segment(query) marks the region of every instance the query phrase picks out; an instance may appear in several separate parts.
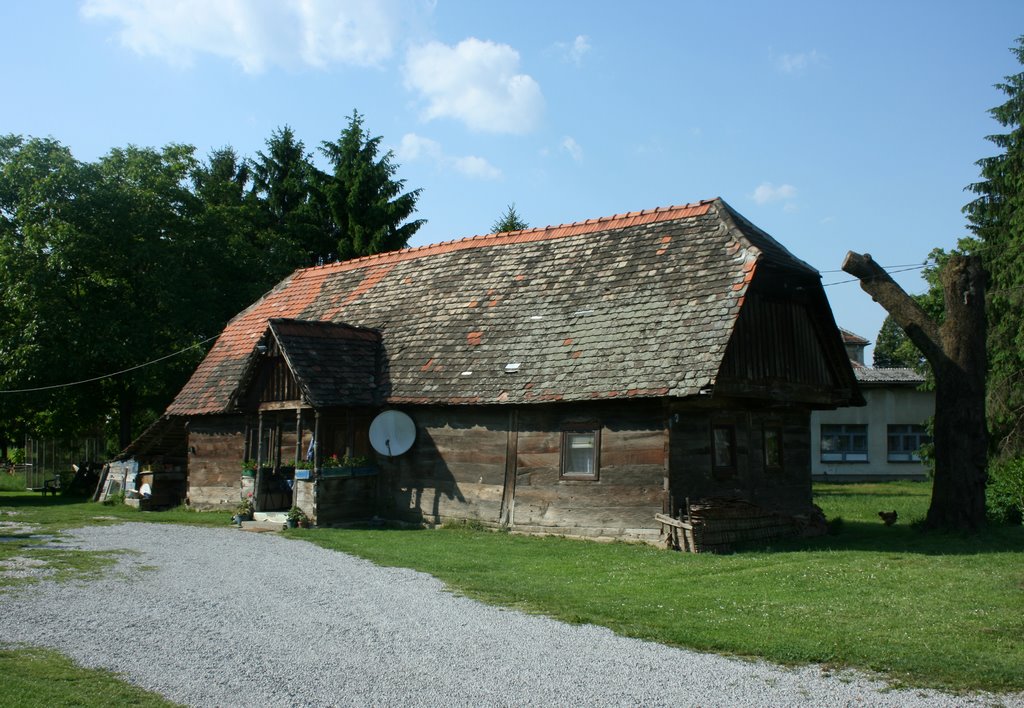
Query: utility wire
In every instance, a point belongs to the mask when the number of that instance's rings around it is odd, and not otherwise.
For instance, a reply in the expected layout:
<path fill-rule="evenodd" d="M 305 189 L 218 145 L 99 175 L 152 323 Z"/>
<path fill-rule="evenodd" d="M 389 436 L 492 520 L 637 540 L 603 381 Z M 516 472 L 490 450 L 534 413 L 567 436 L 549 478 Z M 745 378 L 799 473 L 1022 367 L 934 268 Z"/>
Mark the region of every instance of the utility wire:
<path fill-rule="evenodd" d="M 206 339 L 188 347 L 170 354 L 123 370 L 87 379 L 68 383 L 30 388 L 10 390 L 0 390 L 0 394 L 11 394 L 35 392 L 65 388 L 93 382 L 118 376 L 147 367 L 178 356 L 203 345 L 217 338 L 218 335 Z"/>
<path fill-rule="evenodd" d="M 925 267 L 928 263 L 918 263 L 914 264 L 904 264 L 888 266 L 880 266 L 886 270 L 908 268 Z M 819 270 L 819 273 L 825 274 L 828 273 L 835 273 L 846 272 L 841 269 L 837 269 L 833 270 Z"/>
<path fill-rule="evenodd" d="M 886 270 L 887 274 L 898 273 L 922 269 L 927 266 L 924 264 L 917 264 L 919 265 L 907 266 L 893 266 Z M 824 283 L 822 287 L 826 287 L 859 281 L 859 278 L 852 278 L 845 280 L 837 281 L 829 283 Z"/>

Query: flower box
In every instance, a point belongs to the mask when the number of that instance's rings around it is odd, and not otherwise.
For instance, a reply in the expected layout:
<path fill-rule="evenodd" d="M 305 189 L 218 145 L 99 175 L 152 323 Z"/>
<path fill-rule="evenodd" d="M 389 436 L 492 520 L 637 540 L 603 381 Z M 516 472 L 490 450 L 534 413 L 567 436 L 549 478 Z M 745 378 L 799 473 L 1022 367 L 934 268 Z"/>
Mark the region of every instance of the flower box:
<path fill-rule="evenodd" d="M 377 468 L 372 466 L 361 466 L 357 467 L 347 466 L 334 466 L 330 467 L 322 467 L 319 474 L 323 477 L 348 477 L 371 476 L 377 473 Z"/>

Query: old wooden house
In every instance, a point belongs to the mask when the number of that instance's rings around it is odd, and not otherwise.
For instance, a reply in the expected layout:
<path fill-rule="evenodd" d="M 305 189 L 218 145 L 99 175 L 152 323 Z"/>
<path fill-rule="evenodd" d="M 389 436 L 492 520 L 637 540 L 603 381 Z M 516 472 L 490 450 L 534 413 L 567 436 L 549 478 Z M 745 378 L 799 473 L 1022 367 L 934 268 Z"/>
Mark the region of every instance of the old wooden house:
<path fill-rule="evenodd" d="M 775 512 L 800 516 L 812 509 L 809 412 L 862 402 L 818 273 L 719 199 L 551 227 L 476 237 L 299 270 L 231 321 L 166 413 L 187 426 L 188 496 L 196 507 L 234 506 L 242 495 L 253 494 L 257 509 L 285 509 L 296 503 L 321 525 L 372 516 L 429 523 L 468 518 L 529 532 L 650 539 L 658 536 L 657 513 L 677 514 L 687 499 L 736 498 Z M 367 432 L 376 414 L 397 408 L 415 421 L 415 441 L 406 453 L 389 457 L 371 449 Z M 337 463 L 347 457 L 365 458 L 357 469 Z M 242 473 L 244 460 L 254 461 L 252 478 Z"/>

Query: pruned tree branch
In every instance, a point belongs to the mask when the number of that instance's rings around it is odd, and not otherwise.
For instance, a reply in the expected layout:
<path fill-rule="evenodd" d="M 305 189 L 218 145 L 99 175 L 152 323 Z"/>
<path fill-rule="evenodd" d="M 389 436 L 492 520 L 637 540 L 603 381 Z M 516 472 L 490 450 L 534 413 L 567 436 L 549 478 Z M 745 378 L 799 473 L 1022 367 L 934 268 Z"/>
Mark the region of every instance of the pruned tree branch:
<path fill-rule="evenodd" d="M 887 311 L 934 368 L 943 364 L 945 358 L 942 349 L 939 327 L 917 302 L 902 289 L 883 268 L 876 263 L 869 254 L 859 254 L 849 251 L 841 266 L 842 270 L 858 278 L 862 289 L 866 292 Z"/>

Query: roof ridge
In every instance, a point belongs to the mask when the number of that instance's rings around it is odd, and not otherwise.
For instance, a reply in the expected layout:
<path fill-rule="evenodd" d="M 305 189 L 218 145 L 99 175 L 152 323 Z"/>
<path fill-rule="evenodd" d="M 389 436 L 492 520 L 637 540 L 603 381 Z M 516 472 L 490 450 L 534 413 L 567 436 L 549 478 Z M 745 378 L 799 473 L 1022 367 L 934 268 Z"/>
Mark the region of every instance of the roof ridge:
<path fill-rule="evenodd" d="M 406 260 L 473 248 L 531 242 L 584 234 L 604 229 L 636 225 L 692 216 L 702 216 L 719 197 L 681 205 L 675 205 L 622 213 L 580 221 L 514 231 L 477 235 L 376 254 L 357 257 L 349 260 L 297 269 L 293 275 L 319 271 L 341 271 L 372 265 L 376 263 L 384 265 Z"/>

